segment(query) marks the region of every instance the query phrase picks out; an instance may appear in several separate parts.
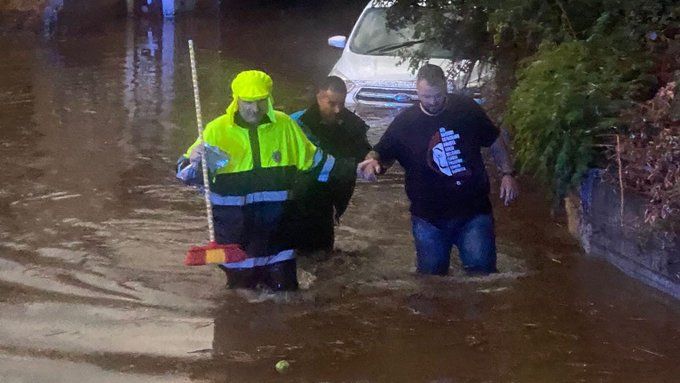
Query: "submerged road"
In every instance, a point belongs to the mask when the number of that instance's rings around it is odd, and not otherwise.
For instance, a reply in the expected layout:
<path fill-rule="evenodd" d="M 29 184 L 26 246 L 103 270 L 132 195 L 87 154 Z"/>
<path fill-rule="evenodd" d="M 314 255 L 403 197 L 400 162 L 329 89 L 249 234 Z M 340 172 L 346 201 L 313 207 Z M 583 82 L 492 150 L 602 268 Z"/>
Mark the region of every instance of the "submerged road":
<path fill-rule="evenodd" d="M 465 277 L 456 261 L 448 277 L 420 277 L 415 274 L 408 208 L 400 172 L 391 172 L 377 184 L 360 184 L 337 233 L 337 253 L 325 260 L 301 260 L 301 292 L 276 295 L 225 290 L 223 273 L 212 267 L 185 268 L 181 263 L 187 247 L 207 241 L 201 196 L 175 182 L 172 171 L 176 158 L 193 140 L 195 129 L 186 39 L 193 38 L 197 45 L 205 120 L 220 115 L 229 101 L 228 82 L 241 69 L 260 68 L 270 72 L 275 82 L 277 107 L 290 112 L 305 106 L 312 81 L 326 74 L 339 54 L 324 44 L 329 35 L 347 33 L 360 10 L 333 11 L 302 7 L 285 11 L 246 11 L 224 18 L 187 18 L 170 21 L 121 20 L 77 36 L 64 36 L 48 41 L 0 39 L 0 156 L 3 180 L 0 189 L 0 382 L 677 382 L 680 375 L 680 306 L 673 300 L 625 276 L 606 263 L 586 257 L 568 234 L 565 223 L 551 218 L 545 193 L 523 179 L 523 194 L 515 206 L 496 206 L 500 274 L 482 278 Z M 273 365 L 282 358 L 290 362 L 288 374 L 278 374 Z M 377 123 L 370 137 L 379 138 L 382 125 Z"/>

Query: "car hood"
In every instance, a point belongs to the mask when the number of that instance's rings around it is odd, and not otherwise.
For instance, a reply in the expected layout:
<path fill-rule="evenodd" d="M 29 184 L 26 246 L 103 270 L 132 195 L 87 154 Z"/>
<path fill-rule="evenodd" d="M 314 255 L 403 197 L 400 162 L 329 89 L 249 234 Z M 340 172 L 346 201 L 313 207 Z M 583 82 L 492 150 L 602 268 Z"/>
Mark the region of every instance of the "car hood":
<path fill-rule="evenodd" d="M 392 56 L 380 56 L 355 54 L 349 50 L 346 50 L 334 67 L 331 73 L 339 76 L 347 80 L 356 81 L 372 81 L 378 79 L 385 81 L 414 81 L 416 74 L 410 70 L 408 60 L 404 62 L 400 57 Z M 450 61 L 445 59 L 431 59 L 430 62 L 445 68 L 449 65 Z"/>

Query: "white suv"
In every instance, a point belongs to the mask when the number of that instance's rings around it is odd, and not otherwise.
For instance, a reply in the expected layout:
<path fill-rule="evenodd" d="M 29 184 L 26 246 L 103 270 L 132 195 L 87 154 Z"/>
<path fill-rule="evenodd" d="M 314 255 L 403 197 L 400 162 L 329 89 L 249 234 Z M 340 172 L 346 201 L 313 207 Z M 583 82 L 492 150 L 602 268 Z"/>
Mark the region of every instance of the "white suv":
<path fill-rule="evenodd" d="M 413 38 L 415 25 L 406 25 L 396 30 L 387 27 L 387 8 L 390 4 L 384 5 L 385 1 L 374 2 L 369 1 L 356 23 L 349 37 L 341 36 L 334 36 L 328 39 L 328 45 L 344 50 L 329 74 L 340 77 L 345 81 L 348 91 L 345 107 L 364 117 L 380 116 L 386 111 L 397 111 L 418 101 L 415 89 L 415 75 L 409 68 L 408 62 L 398 56 L 399 50 L 424 48 L 428 51 L 429 62 L 441 66 L 445 71 L 451 64 L 449 50 L 434 46 L 428 42 Z M 470 80 L 463 81 L 462 75 L 449 81 L 449 92 L 458 91 L 464 88 L 477 99 L 480 82 L 480 71 L 476 67 Z"/>

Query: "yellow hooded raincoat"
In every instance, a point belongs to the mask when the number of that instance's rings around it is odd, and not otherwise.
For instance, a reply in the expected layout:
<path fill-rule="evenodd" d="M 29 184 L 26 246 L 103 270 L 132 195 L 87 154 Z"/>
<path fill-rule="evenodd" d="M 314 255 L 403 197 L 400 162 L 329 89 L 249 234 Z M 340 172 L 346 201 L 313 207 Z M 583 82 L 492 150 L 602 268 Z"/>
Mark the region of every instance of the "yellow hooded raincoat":
<path fill-rule="evenodd" d="M 294 258 L 290 233 L 290 202 L 293 197 L 293 190 L 300 179 L 316 178 L 320 183 L 327 181 L 336 163 L 334 157 L 326 155 L 309 141 L 294 120 L 284 113 L 274 110 L 272 104 L 272 79 L 264 72 L 252 70 L 239 73 L 231 85 L 233 99 L 225 114 L 208 123 L 203 134 L 206 146 L 219 149 L 226 158 L 226 165 L 211 172 L 211 199 L 213 206 L 217 243 L 239 243 L 249 256 L 245 261 L 222 265 L 230 269 L 250 268 L 269 265 Z M 238 115 L 238 100 L 251 101 L 261 100 L 268 99 L 268 111 L 258 127 L 245 127 Z M 189 156 L 194 147 L 201 143 L 197 139 L 180 160 L 178 172 L 191 165 L 200 170 L 200 166 L 189 162 Z M 199 183 L 200 173 L 194 179 Z"/>

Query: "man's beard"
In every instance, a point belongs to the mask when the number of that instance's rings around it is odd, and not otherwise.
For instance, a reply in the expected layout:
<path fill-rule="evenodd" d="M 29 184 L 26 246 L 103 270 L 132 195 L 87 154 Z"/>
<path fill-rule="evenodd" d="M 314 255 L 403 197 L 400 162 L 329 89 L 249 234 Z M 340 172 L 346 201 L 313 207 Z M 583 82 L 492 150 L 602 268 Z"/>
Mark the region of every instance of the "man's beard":
<path fill-rule="evenodd" d="M 321 118 L 322 122 L 329 124 L 331 123 L 335 123 L 338 119 L 338 115 L 337 114 L 327 115 L 323 115 L 322 113 Z"/>
<path fill-rule="evenodd" d="M 421 106 L 426 113 L 433 115 L 435 115 L 439 113 L 444 109 L 445 103 L 443 103 L 439 105 L 433 106 L 437 109 L 433 109 L 433 107 L 424 105 L 424 104 L 421 103 Z"/>

